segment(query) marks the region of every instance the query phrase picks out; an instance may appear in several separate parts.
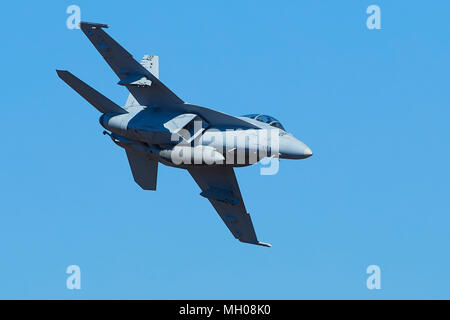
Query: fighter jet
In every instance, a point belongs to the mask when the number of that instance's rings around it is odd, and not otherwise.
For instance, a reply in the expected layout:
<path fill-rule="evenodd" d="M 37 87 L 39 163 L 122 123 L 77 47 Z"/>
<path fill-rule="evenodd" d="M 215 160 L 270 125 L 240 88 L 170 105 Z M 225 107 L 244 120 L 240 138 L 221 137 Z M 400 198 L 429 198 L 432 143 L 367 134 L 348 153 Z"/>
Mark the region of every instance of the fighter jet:
<path fill-rule="evenodd" d="M 113 142 L 125 150 L 134 180 L 143 190 L 156 190 L 158 163 L 187 170 L 202 190 L 201 195 L 209 200 L 234 237 L 241 242 L 269 247 L 272 245 L 258 241 L 250 215 L 247 211 L 235 176 L 234 167 L 242 167 L 251 165 L 263 159 L 303 159 L 312 156 L 312 150 L 302 142 L 286 131 L 282 124 L 274 118 L 266 115 L 254 114 L 236 117 L 208 108 L 188 103 L 181 99 L 159 80 L 159 57 L 154 55 L 145 55 L 139 63 L 119 44 L 103 30 L 109 27 L 104 24 L 81 22 L 80 28 L 119 78 L 118 84 L 125 87 L 130 93 L 125 105 L 121 107 L 67 71 L 56 70 L 59 77 L 100 112 L 100 124 L 106 129 L 103 133 L 109 136 Z"/>

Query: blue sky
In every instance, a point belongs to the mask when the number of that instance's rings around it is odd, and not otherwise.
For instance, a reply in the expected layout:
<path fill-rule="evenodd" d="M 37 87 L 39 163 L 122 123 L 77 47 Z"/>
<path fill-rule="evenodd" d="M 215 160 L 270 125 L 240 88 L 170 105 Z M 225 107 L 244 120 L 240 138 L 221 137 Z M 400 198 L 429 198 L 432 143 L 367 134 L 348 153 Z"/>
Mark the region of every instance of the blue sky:
<path fill-rule="evenodd" d="M 80 1 L 6 2 L 2 7 L 2 109 L 0 175 L 0 298 L 113 299 L 387 299 L 450 298 L 450 258 L 448 247 L 450 239 L 449 103 L 450 45 L 449 2 L 371 1 L 166 1 L 162 2 L 128 1 L 121 3 Z M 119 104 L 126 102 L 127 90 L 116 85 L 117 78 L 81 31 L 66 29 L 66 7 L 72 4 L 80 5 L 82 20 L 111 24 L 108 32 L 137 58 L 147 53 L 160 55 L 160 79 L 184 100 L 232 114 L 263 113 L 279 118 L 285 127 L 314 150 L 314 157 L 301 161 L 282 161 L 278 175 L 261 177 L 258 165 L 236 170 L 247 209 L 251 213 L 259 240 L 272 243 L 272 249 L 242 244 L 234 239 L 186 171 L 160 166 L 157 192 L 143 192 L 133 181 L 124 152 L 102 135 L 98 112 L 56 77 L 55 68 L 66 68 Z M 81 267 L 82 290 L 67 290 L 65 269 L 73 263 Z M 380 5 L 382 30 L 366 29 L 366 8 L 372 4 Z M 366 268 L 373 263 L 381 268 L 381 290 L 366 289 Z"/>

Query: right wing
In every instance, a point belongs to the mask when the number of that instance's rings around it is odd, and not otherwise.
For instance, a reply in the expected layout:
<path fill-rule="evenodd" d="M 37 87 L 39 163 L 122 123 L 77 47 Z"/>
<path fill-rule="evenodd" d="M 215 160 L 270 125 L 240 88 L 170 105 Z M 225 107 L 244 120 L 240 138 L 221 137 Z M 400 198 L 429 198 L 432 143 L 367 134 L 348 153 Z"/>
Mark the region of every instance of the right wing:
<path fill-rule="evenodd" d="M 223 221 L 236 239 L 242 242 L 270 247 L 270 244 L 263 243 L 258 241 L 252 222 L 250 215 L 247 213 L 239 188 L 233 168 L 229 167 L 209 166 L 200 166 L 189 168 L 188 171 L 202 190 L 201 195 L 209 200 Z"/>
<path fill-rule="evenodd" d="M 80 22 L 80 28 L 85 34 L 112 69 L 119 78 L 119 84 L 124 85 L 141 105 L 154 105 L 180 104 L 185 103 L 169 89 L 156 77 L 149 71 L 132 57 L 132 55 L 128 52 L 119 44 L 105 32 L 101 29 L 109 26 L 94 23 Z"/>
<path fill-rule="evenodd" d="M 181 113 L 195 113 L 207 121 L 211 126 L 215 127 L 230 128 L 258 129 L 260 128 L 246 121 L 215 110 L 186 103 L 177 96 L 167 87 L 151 71 L 149 67 L 145 67 L 146 60 L 142 64 L 138 62 L 119 44 L 101 29 L 109 26 L 94 23 L 80 22 L 81 29 L 103 57 L 115 73 L 120 79 L 119 84 L 124 85 L 135 99 L 129 98 L 126 105 L 127 107 L 134 104 L 136 100 L 139 105 L 148 106 L 156 105 L 166 110 Z"/>
<path fill-rule="evenodd" d="M 156 190 L 158 166 L 158 161 L 152 160 L 134 152 L 133 152 L 126 149 L 125 148 L 129 163 L 135 182 L 144 190 Z"/>

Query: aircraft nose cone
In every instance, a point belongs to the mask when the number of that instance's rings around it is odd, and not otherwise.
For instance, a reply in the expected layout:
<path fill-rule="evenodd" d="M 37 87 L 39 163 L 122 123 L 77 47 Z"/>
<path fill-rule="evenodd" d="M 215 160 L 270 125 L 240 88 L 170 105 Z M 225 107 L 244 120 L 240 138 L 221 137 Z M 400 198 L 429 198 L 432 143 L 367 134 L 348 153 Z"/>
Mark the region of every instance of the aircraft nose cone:
<path fill-rule="evenodd" d="M 308 147 L 307 146 L 304 150 L 304 152 L 303 152 L 305 156 L 309 156 L 308 157 L 313 155 L 313 154 L 312 150 Z"/>
<path fill-rule="evenodd" d="M 283 136 L 284 139 L 280 139 L 280 158 L 293 159 L 304 159 L 309 157 L 313 155 L 312 150 L 305 144 L 299 140 L 291 136 Z"/>

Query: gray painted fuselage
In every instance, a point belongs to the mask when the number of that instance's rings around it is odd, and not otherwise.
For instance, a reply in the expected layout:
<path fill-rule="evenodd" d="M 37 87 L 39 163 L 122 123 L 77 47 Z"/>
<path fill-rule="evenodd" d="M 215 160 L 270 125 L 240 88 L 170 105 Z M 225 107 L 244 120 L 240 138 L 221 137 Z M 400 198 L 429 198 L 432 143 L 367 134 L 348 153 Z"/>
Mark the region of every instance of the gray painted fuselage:
<path fill-rule="evenodd" d="M 298 139 L 283 130 L 274 128 L 267 124 L 259 121 L 243 117 L 238 118 L 256 127 L 250 128 L 243 126 L 230 128 L 226 127 L 207 127 L 201 134 L 201 139 L 197 139 L 194 146 L 194 141 L 183 144 L 187 147 L 204 146 L 214 149 L 226 159 L 222 162 L 217 159 L 209 165 L 226 165 L 234 167 L 239 167 L 251 165 L 265 157 L 272 157 L 290 159 L 303 159 L 312 155 L 311 149 Z M 164 125 L 181 114 L 174 112 L 161 111 L 156 108 L 141 106 L 136 106 L 127 109 L 128 113 L 124 114 L 103 114 L 100 118 L 100 124 L 107 130 L 111 131 L 114 142 L 124 148 L 130 148 L 140 152 L 146 153 L 163 164 L 175 167 L 185 168 L 191 165 L 205 165 L 204 161 L 190 164 L 184 163 L 180 164 L 172 162 L 171 153 L 180 143 L 180 139 Z M 227 155 L 233 154 L 235 159 L 239 153 L 244 155 L 244 161 L 232 160 L 226 161 Z M 269 137 L 274 134 L 278 134 L 277 152 L 271 152 L 276 141 L 271 141 Z M 260 138 L 267 137 L 267 139 Z"/>

